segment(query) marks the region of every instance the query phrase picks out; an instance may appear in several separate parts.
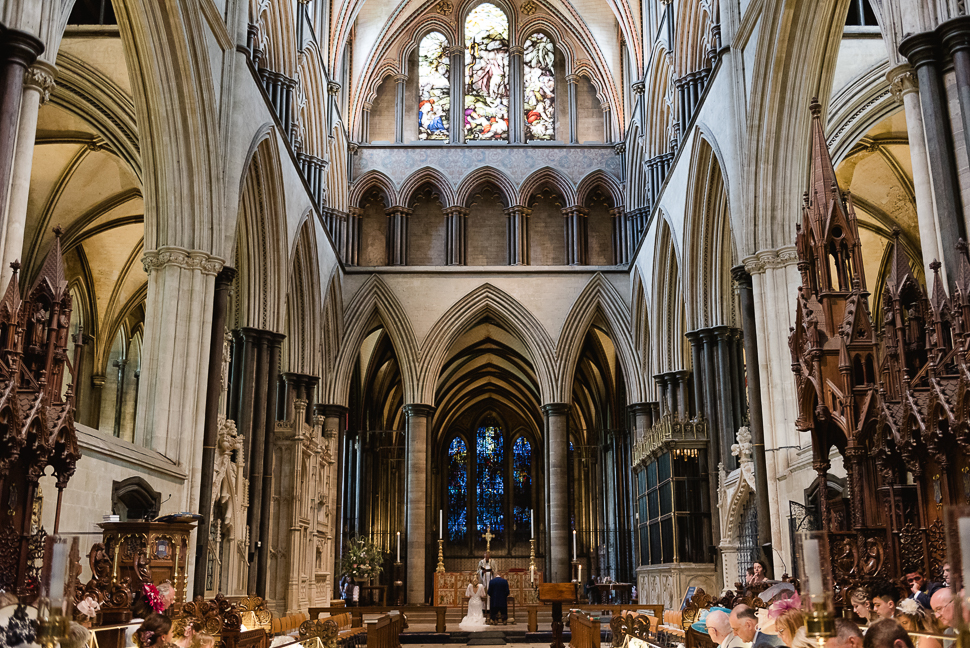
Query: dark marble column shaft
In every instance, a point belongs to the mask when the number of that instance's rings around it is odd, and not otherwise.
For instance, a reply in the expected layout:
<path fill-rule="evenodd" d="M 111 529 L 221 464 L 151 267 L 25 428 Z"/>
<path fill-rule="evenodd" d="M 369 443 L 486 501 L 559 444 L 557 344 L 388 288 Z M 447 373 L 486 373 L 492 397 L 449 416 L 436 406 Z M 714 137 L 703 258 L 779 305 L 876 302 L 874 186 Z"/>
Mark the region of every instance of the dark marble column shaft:
<path fill-rule="evenodd" d="M 547 468 L 547 488 L 549 493 L 548 520 L 547 526 L 549 535 L 550 555 L 549 563 L 551 571 L 548 582 L 568 582 L 571 578 L 569 545 L 570 540 L 569 497 L 568 471 L 567 466 L 568 449 L 569 405 L 562 403 L 543 404 L 542 409 L 546 422 L 549 454 Z"/>

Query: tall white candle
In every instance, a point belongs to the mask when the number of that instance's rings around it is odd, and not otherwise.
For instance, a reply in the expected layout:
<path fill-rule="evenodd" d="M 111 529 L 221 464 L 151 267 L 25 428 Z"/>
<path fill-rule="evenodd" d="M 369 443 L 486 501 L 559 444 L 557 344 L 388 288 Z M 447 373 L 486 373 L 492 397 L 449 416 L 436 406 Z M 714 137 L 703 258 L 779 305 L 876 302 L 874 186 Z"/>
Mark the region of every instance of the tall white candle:
<path fill-rule="evenodd" d="M 63 604 L 68 555 L 68 547 L 66 542 L 59 541 L 59 538 L 54 538 L 52 544 L 51 567 L 51 575 L 49 596 L 52 611 L 56 611 L 60 614 L 64 613 L 63 608 Z"/>
<path fill-rule="evenodd" d="M 530 529 L 531 533 L 530 537 L 533 539 L 535 538 L 534 525 L 534 509 L 530 509 Z"/>
<path fill-rule="evenodd" d="M 958 527 L 960 542 L 963 581 L 962 584 L 964 588 L 970 587 L 970 517 L 958 518 Z"/>
<path fill-rule="evenodd" d="M 397 557 L 396 562 L 400 563 L 400 547 L 401 533 L 397 531 L 396 537 L 397 535 Z"/>
<path fill-rule="evenodd" d="M 576 530 L 573 530 L 573 560 L 575 561 L 577 558 L 577 534 Z"/>
<path fill-rule="evenodd" d="M 577 581 L 581 583 L 582 583 L 582 564 L 578 565 L 578 576 Z"/>
<path fill-rule="evenodd" d="M 443 509 L 439 509 L 439 539 L 443 539 Z"/>
<path fill-rule="evenodd" d="M 820 596 L 823 595 L 823 584 L 819 540 L 812 538 L 805 538 L 803 541 L 803 559 L 806 581 L 806 589 L 810 597 Z"/>

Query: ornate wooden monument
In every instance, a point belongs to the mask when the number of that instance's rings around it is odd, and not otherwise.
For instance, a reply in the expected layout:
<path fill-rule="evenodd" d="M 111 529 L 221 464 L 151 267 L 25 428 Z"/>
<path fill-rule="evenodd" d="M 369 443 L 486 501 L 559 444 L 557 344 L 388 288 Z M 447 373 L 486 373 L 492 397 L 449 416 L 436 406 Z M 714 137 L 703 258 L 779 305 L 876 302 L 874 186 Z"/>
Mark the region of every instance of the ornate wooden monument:
<path fill-rule="evenodd" d="M 821 106 L 813 101 L 811 181 L 796 239 L 802 283 L 796 302 L 795 322 L 789 341 L 797 388 L 798 428 L 812 432 L 814 466 L 819 475 L 818 511 L 822 529 L 827 529 L 835 582 L 841 591 L 876 580 L 899 581 L 904 574 L 921 568 L 930 580 L 940 580 L 945 554 L 942 514 L 944 505 L 970 504 L 970 266 L 965 243 L 958 246 L 959 270 L 947 289 L 935 262 L 932 293 L 927 294 L 914 276 L 898 230 L 894 232 L 881 299 L 881 318 L 875 321 L 871 313 L 857 222 L 850 197 L 840 191 L 820 120 Z M 826 488 L 830 452 L 833 447 L 843 456 L 847 473 L 847 497 L 829 501 Z"/>
<path fill-rule="evenodd" d="M 65 277 L 60 242 L 60 229 L 55 229 L 55 241 L 26 297 L 22 298 L 19 288 L 19 264 L 13 264 L 14 272 L 0 303 L 0 500 L 4 504 L 0 513 L 0 589 L 15 592 L 24 599 L 36 596 L 38 590 L 45 535 L 34 507 L 40 478 L 49 467 L 56 478 L 57 510 L 53 532 L 57 532 L 63 490 L 74 473 L 79 452 L 74 422 L 74 400 L 73 377 L 77 375 L 81 343 L 81 331 L 74 334 L 74 359 L 68 357 L 72 303 Z"/>

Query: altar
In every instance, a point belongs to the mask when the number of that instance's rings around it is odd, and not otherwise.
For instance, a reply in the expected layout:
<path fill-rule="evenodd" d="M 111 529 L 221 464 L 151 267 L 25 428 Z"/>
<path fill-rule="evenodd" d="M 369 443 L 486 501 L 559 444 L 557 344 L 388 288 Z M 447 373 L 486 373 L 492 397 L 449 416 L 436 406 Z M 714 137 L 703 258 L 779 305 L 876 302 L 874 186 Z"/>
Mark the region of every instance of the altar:
<path fill-rule="evenodd" d="M 444 572 L 434 572 L 434 605 L 440 606 L 457 607 L 464 610 L 466 605 L 465 592 L 472 578 L 479 574 L 476 570 L 470 571 Z M 520 568 L 510 568 L 499 573 L 509 582 L 510 596 L 514 596 L 516 605 L 534 605 L 538 603 L 537 594 L 530 581 L 530 570 Z M 535 584 L 542 582 L 543 571 L 535 570 Z"/>

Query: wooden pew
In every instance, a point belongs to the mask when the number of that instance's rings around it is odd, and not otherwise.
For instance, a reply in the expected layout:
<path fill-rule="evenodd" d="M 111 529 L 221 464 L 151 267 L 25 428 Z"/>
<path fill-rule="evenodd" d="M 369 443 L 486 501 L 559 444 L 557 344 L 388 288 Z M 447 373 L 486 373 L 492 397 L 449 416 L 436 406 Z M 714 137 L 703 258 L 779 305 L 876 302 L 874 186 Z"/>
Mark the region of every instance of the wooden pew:
<path fill-rule="evenodd" d="M 570 644 L 571 648 L 600 648 L 601 642 L 600 619 L 596 616 L 589 616 L 585 613 L 579 610 L 572 610 L 569 617 L 570 633 Z"/>
<path fill-rule="evenodd" d="M 401 613 L 395 614 L 385 614 L 373 620 L 369 620 L 365 623 L 366 627 L 366 642 L 367 648 L 400 648 L 400 633 L 403 628 L 403 622 Z"/>

